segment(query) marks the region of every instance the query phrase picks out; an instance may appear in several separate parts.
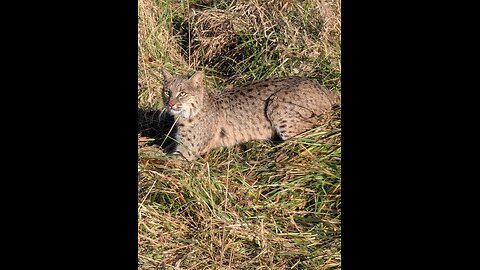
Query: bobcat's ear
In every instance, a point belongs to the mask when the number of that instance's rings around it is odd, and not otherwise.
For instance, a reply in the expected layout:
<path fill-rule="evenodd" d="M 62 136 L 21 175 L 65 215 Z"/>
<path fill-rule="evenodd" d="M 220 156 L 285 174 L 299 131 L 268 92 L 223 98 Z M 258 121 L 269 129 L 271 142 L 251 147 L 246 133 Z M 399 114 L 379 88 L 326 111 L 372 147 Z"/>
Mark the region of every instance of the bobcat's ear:
<path fill-rule="evenodd" d="M 168 81 L 172 80 L 173 78 L 173 76 L 164 68 L 161 69 L 161 70 L 165 80 Z"/>
<path fill-rule="evenodd" d="M 202 85 L 203 76 L 203 72 L 202 71 L 198 71 L 194 74 L 193 74 L 189 80 L 195 85 L 200 86 Z"/>

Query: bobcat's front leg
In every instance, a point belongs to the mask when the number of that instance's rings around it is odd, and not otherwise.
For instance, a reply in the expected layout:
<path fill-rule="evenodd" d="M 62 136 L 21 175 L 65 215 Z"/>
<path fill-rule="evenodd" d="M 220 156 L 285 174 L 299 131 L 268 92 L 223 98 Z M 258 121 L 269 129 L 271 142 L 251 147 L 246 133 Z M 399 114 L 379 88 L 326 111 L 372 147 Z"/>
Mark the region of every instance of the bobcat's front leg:
<path fill-rule="evenodd" d="M 176 147 L 175 153 L 177 153 L 179 154 L 189 161 L 192 161 L 197 159 L 197 157 L 195 153 L 189 148 L 184 145 L 180 144 Z"/>

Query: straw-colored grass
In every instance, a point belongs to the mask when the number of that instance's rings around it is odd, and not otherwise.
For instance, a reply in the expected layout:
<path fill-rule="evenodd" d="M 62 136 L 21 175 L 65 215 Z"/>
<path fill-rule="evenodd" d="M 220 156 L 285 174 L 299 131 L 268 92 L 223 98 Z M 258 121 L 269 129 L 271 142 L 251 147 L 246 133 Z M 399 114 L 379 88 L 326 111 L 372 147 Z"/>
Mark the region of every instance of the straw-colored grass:
<path fill-rule="evenodd" d="M 324 124 L 282 143 L 267 141 L 253 141 L 236 147 L 215 149 L 202 159 L 189 163 L 172 159 L 161 150 L 173 121 L 162 112 L 161 91 L 164 82 L 159 69 L 163 66 L 177 73 L 191 74 L 196 70 L 204 70 L 206 84 L 210 89 L 276 76 L 299 75 L 315 78 L 334 91 L 341 91 L 340 76 L 340 0 L 291 0 L 259 1 L 206 0 L 202 1 L 138 0 L 138 97 L 139 110 L 138 211 L 138 269 L 341 269 L 341 233 L 341 129 L 338 110 L 331 114 Z"/>

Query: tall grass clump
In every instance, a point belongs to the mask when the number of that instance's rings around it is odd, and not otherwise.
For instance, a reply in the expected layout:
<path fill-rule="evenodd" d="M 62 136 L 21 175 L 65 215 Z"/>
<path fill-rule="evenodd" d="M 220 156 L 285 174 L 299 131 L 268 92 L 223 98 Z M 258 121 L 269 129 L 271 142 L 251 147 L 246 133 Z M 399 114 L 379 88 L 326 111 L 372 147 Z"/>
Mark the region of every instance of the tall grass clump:
<path fill-rule="evenodd" d="M 164 113 L 160 93 L 164 83 L 159 68 L 164 67 L 176 73 L 191 74 L 196 70 L 204 70 L 207 88 L 220 88 L 228 84 L 235 85 L 276 76 L 300 75 L 316 79 L 334 91 L 341 91 L 340 38 L 340 0 L 253 0 L 249 1 L 231 0 L 138 0 L 138 104 L 139 108 L 138 189 L 138 269 L 341 269 L 341 130 L 339 109 L 327 116 L 323 124 L 286 142 L 255 141 L 229 148 L 215 149 L 202 159 L 189 163 L 170 159 L 162 150 L 173 123 Z"/>

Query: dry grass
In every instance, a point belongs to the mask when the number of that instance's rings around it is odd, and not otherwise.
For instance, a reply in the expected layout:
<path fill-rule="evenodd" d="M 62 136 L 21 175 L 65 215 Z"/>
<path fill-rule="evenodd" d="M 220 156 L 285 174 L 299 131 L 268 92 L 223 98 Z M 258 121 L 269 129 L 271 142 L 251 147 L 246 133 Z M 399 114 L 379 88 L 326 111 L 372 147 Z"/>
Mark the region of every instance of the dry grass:
<path fill-rule="evenodd" d="M 201 69 L 205 70 L 207 87 L 217 88 L 227 84 L 238 84 L 256 79 L 296 74 L 316 78 L 332 90 L 340 91 L 340 2 L 335 0 L 306 0 L 247 1 L 213 0 L 207 1 L 139 0 L 138 38 L 139 108 L 138 251 L 138 269 L 340 269 L 341 203 L 341 130 L 338 111 L 333 114 L 330 121 L 291 140 L 278 144 L 268 141 L 248 143 L 242 146 L 214 150 L 203 159 L 189 164 L 169 159 L 160 149 L 172 123 L 171 119 L 161 113 L 160 91 L 163 81 L 159 71 L 162 66 L 179 73 L 191 73 Z"/>

